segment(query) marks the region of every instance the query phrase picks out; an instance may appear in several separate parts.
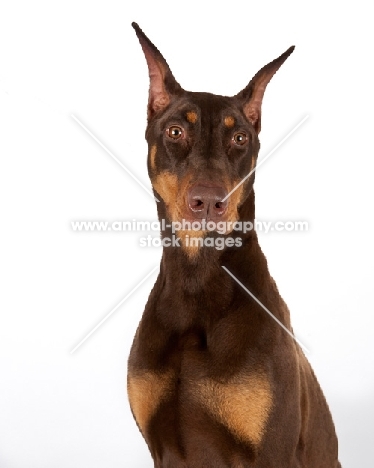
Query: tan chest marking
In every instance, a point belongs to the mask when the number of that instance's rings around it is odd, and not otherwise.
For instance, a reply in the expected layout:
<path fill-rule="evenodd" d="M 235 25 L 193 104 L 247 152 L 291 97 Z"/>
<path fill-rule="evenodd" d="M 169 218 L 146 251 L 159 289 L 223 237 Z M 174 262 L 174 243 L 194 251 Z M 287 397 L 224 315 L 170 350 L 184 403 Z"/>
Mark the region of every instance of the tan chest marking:
<path fill-rule="evenodd" d="M 270 383 L 266 376 L 261 374 L 257 374 L 250 376 L 245 376 L 237 377 L 224 384 L 209 380 L 200 381 L 194 387 L 193 393 L 195 398 L 207 409 L 209 413 L 225 426 L 239 439 L 243 441 L 249 441 L 255 445 L 260 444 L 266 429 L 266 425 L 272 406 L 272 393 Z"/>
<path fill-rule="evenodd" d="M 151 418 L 155 413 L 162 400 L 168 395 L 172 378 L 172 374 L 163 374 L 159 375 L 151 372 L 145 372 L 140 374 L 129 376 L 127 387 L 129 400 L 131 408 L 137 423 L 142 433 L 145 434 L 149 422 Z"/>

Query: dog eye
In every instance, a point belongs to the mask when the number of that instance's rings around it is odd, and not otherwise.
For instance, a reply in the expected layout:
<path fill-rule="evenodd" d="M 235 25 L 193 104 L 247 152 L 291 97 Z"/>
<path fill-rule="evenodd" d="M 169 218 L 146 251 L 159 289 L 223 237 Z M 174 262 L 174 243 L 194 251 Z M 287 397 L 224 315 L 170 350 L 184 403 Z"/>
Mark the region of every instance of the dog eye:
<path fill-rule="evenodd" d="M 238 132 L 233 135 L 232 140 L 236 145 L 241 146 L 242 146 L 247 142 L 248 138 L 245 132 Z"/>
<path fill-rule="evenodd" d="M 179 139 L 183 136 L 184 132 L 183 128 L 179 126 L 174 125 L 170 127 L 169 127 L 166 132 L 168 137 L 174 140 L 178 140 Z"/>

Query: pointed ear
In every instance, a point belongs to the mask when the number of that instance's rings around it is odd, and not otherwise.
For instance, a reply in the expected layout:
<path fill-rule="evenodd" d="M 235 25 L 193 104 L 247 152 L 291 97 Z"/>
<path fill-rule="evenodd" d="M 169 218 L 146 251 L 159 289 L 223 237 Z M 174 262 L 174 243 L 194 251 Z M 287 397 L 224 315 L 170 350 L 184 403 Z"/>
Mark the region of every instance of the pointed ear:
<path fill-rule="evenodd" d="M 158 50 L 143 32 L 137 23 L 133 22 L 132 24 L 143 50 L 147 63 L 149 72 L 150 82 L 148 109 L 148 118 L 151 118 L 156 112 L 164 110 L 169 104 L 173 95 L 181 94 L 183 90 L 174 78 L 166 61 Z"/>
<path fill-rule="evenodd" d="M 239 93 L 235 96 L 241 101 L 243 107 L 243 111 L 248 120 L 250 121 L 259 134 L 261 127 L 261 107 L 264 94 L 267 85 L 273 76 L 284 62 L 294 50 L 294 45 L 276 59 L 265 66 L 255 75 L 247 86 Z"/>

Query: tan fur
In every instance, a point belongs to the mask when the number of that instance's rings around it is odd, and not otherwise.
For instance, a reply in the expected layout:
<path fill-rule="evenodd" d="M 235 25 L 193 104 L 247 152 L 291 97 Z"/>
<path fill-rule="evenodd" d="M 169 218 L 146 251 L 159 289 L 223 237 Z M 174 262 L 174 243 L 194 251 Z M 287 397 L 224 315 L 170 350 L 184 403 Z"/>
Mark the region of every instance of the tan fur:
<path fill-rule="evenodd" d="M 184 218 L 183 211 L 183 205 L 181 207 L 181 198 L 183 203 L 183 196 L 180 196 L 179 193 L 185 194 L 188 186 L 188 177 L 179 183 L 176 175 L 170 173 L 166 171 L 164 171 L 157 176 L 153 182 L 153 186 L 165 202 L 171 222 L 180 222 Z M 190 258 L 195 256 L 199 250 L 199 246 L 193 246 L 187 245 L 187 241 L 186 236 L 200 238 L 205 234 L 201 231 L 185 230 L 180 230 L 177 234 L 181 241 L 181 246 Z"/>
<path fill-rule="evenodd" d="M 227 128 L 231 128 L 233 127 L 235 123 L 235 119 L 231 116 L 228 116 L 224 118 L 224 123 Z"/>
<path fill-rule="evenodd" d="M 254 170 L 256 162 L 256 160 L 255 156 L 252 156 L 251 167 L 250 172 L 252 172 Z"/>
<path fill-rule="evenodd" d="M 205 231 L 183 230 L 178 231 L 178 236 L 181 240 L 181 244 L 184 250 L 187 254 L 189 258 L 195 257 L 198 252 L 200 248 L 200 242 L 198 239 L 203 239 L 206 233 Z M 193 239 L 197 240 L 196 243 Z"/>
<path fill-rule="evenodd" d="M 192 111 L 189 112 L 188 111 L 186 115 L 188 122 L 195 124 L 197 120 L 198 117 L 196 112 Z"/>
<path fill-rule="evenodd" d="M 178 179 L 176 175 L 171 173 L 167 171 L 162 171 L 152 182 L 154 188 L 164 201 L 170 213 L 170 210 L 174 211 L 173 208 L 177 200 L 179 187 L 178 183 Z M 172 217 L 172 221 L 177 220 Z"/>
<path fill-rule="evenodd" d="M 150 150 L 150 161 L 151 169 L 154 170 L 155 170 L 156 167 L 155 162 L 156 155 L 157 151 L 157 146 L 155 145 L 153 145 Z"/>
<path fill-rule="evenodd" d="M 148 423 L 162 400 L 168 393 L 168 389 L 172 378 L 170 374 L 157 375 L 157 374 L 150 372 L 145 372 L 138 375 L 130 375 L 128 379 L 128 394 L 131 408 L 137 423 L 142 433 L 146 433 Z"/>
<path fill-rule="evenodd" d="M 186 176 L 183 180 L 179 181 L 176 175 L 164 170 L 152 180 L 153 187 L 165 202 L 171 222 L 181 222 L 185 216 L 185 195 L 189 187 L 190 177 Z M 187 242 L 187 235 L 189 240 L 192 238 L 201 238 L 206 235 L 206 231 L 180 230 L 177 235 L 181 240 L 181 245 L 183 249 L 187 254 L 189 258 L 195 257 L 199 250 L 200 246 L 194 243 Z M 238 208 L 241 202 L 241 198 L 243 193 L 243 184 L 228 198 L 228 205 L 226 214 L 221 220 L 233 223 L 238 220 Z M 233 189 L 239 181 L 236 181 L 228 191 Z M 154 144 L 151 149 L 151 158 L 153 149 L 157 149 Z M 226 232 L 228 235 L 232 230 Z"/>
<path fill-rule="evenodd" d="M 228 199 L 228 204 L 225 218 L 227 222 L 234 222 L 238 220 L 239 218 L 238 212 L 238 208 L 240 205 L 243 192 L 243 183 L 238 189 L 233 192 Z M 238 181 L 234 184 L 233 184 L 229 191 L 230 191 L 241 181 Z M 229 231 L 225 233 L 228 234 L 232 231 Z"/>
<path fill-rule="evenodd" d="M 197 382 L 193 389 L 194 397 L 200 401 L 212 416 L 225 426 L 239 439 L 245 442 L 250 442 L 256 446 L 259 445 L 264 435 L 267 421 L 271 411 L 273 398 L 270 383 L 265 375 L 259 373 L 254 375 L 236 377 L 226 383 L 220 383 L 210 380 L 206 380 Z"/>

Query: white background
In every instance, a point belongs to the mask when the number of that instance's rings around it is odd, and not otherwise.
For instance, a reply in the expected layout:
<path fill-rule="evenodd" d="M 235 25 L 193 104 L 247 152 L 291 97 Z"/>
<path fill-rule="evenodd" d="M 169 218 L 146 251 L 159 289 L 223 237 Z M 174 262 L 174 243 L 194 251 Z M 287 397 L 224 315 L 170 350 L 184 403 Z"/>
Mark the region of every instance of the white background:
<path fill-rule="evenodd" d="M 211 2 L 93 2 L 75 0 L 60 2 L 2 2 L 0 14 L 0 193 L 1 212 L 0 395 L 0 468 L 151 468 L 152 461 L 130 413 L 126 393 L 126 362 L 133 335 L 156 275 L 151 276 L 72 356 L 69 351 L 159 262 L 161 250 L 139 248 L 139 233 L 73 233 L 69 223 L 74 220 L 107 220 L 156 219 L 155 202 L 69 116 L 74 112 L 147 187 L 145 130 L 148 81 L 145 59 L 130 23 L 136 20 L 166 57 L 177 79 L 186 89 L 232 95 L 242 89 L 257 70 L 295 43 L 296 49 L 267 88 L 263 110 L 262 157 L 307 114 L 310 118 L 258 171 L 256 180 L 257 218 L 265 220 L 309 220 L 310 232 L 260 235 L 260 241 L 281 292 L 291 310 L 296 335 L 310 348 L 310 359 L 330 405 L 336 425 L 343 468 L 371 468 L 374 424 L 373 323 L 372 175 L 373 53 L 372 17 L 368 2 Z"/>

